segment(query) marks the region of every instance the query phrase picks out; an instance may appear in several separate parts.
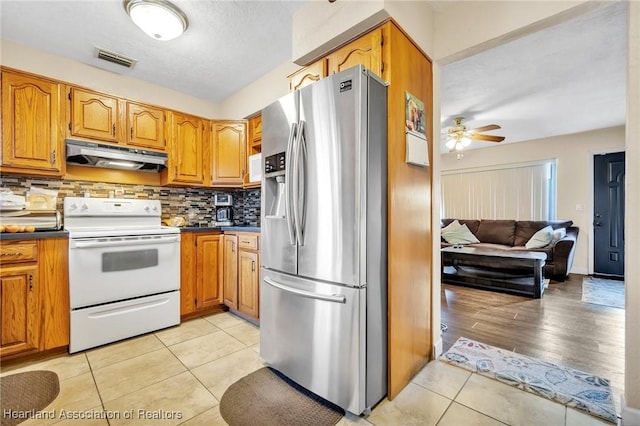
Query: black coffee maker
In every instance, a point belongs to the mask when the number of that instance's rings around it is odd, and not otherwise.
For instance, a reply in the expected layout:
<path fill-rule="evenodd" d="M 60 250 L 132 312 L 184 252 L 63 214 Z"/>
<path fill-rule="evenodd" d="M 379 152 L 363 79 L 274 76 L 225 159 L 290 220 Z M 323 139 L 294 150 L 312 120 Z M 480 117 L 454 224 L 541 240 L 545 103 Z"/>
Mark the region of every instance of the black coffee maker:
<path fill-rule="evenodd" d="M 232 226 L 233 224 L 232 214 L 233 199 L 230 194 L 214 194 L 214 202 L 216 219 L 213 226 Z"/>

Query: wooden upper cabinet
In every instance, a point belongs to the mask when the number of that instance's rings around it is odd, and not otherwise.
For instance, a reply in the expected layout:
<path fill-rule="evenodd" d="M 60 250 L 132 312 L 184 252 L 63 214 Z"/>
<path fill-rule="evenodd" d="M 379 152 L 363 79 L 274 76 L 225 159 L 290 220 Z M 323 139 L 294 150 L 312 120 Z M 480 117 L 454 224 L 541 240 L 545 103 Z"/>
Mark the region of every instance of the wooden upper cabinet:
<path fill-rule="evenodd" d="M 62 85 L 48 80 L 2 70 L 2 167 L 2 171 L 19 172 L 44 175 L 61 176 L 63 172 L 64 136 L 62 121 L 64 106 L 63 89 Z"/>
<path fill-rule="evenodd" d="M 242 186 L 246 168 L 246 155 L 245 151 L 246 139 L 246 123 L 237 121 L 226 121 L 224 122 L 213 122 L 212 127 L 212 138 L 211 142 L 212 158 L 211 183 L 218 186 Z"/>
<path fill-rule="evenodd" d="M 127 112 L 127 144 L 132 146 L 155 149 L 164 151 L 166 143 L 165 138 L 165 110 L 133 102 L 127 102 L 126 106 Z"/>
<path fill-rule="evenodd" d="M 121 131 L 119 118 L 121 101 L 118 98 L 74 87 L 70 87 L 70 105 L 70 135 L 112 142 L 117 142 Z"/>
<path fill-rule="evenodd" d="M 289 82 L 289 87 L 290 91 L 294 91 L 319 80 L 327 76 L 328 75 L 327 60 L 324 58 L 316 62 L 303 68 L 288 76 Z"/>
<path fill-rule="evenodd" d="M 204 131 L 205 125 L 203 120 L 197 117 L 177 112 L 169 112 L 170 118 L 171 139 L 166 176 L 162 183 L 170 183 L 204 184 L 203 149 Z"/>
<path fill-rule="evenodd" d="M 262 117 L 260 113 L 249 120 L 250 132 L 251 138 L 250 136 L 250 141 L 252 145 L 256 143 L 261 143 L 262 135 Z"/>
<path fill-rule="evenodd" d="M 327 57 L 329 73 L 332 74 L 345 70 L 359 64 L 360 64 L 382 78 L 384 69 L 382 58 L 382 47 L 383 43 L 382 28 L 377 28 L 335 51 Z"/>

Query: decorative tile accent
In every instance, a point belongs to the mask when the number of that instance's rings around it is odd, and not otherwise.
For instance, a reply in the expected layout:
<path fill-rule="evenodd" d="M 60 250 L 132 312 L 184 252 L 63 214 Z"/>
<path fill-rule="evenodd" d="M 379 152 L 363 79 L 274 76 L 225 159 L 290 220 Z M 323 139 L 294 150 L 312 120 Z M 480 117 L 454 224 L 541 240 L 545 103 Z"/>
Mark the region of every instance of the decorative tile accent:
<path fill-rule="evenodd" d="M 223 190 L 207 188 L 159 187 L 144 185 L 136 185 L 50 179 L 38 177 L 15 175 L 8 176 L 2 175 L 0 179 L 0 186 L 8 188 L 18 195 L 25 195 L 27 190 L 32 186 L 40 187 L 58 191 L 57 209 L 63 214 L 63 199 L 67 196 L 73 196 L 82 197 L 86 193 L 95 198 L 106 198 L 117 190 L 122 190 L 125 198 L 154 199 L 160 199 L 162 207 L 162 219 L 167 219 L 173 216 L 181 216 L 185 218 L 190 211 L 196 212 L 198 224 L 202 226 L 212 226 L 215 219 L 215 208 L 213 204 L 214 195 L 220 193 L 228 193 L 232 195 L 234 200 L 233 213 L 233 221 L 235 226 L 260 226 L 260 205 L 261 189 L 233 189 Z"/>

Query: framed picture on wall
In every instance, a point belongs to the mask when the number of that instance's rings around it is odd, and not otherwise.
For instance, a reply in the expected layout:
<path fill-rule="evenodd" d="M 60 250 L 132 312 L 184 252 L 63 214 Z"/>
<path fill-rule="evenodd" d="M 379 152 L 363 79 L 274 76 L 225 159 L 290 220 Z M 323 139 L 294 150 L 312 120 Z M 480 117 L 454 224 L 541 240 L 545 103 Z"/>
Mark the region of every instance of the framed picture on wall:
<path fill-rule="evenodd" d="M 425 133 L 424 114 L 425 109 L 424 106 L 424 102 L 417 98 L 413 95 L 406 91 L 405 108 L 406 106 L 406 129 L 412 131 L 424 134 Z"/>

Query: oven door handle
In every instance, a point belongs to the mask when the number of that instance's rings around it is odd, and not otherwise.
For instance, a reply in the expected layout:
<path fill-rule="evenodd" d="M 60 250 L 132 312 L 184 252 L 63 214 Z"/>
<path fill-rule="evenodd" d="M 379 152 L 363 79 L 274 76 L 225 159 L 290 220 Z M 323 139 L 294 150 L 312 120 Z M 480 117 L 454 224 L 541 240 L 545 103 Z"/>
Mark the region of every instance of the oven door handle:
<path fill-rule="evenodd" d="M 70 249 L 77 248 L 91 248 L 114 247 L 125 247 L 137 245 L 152 245 L 176 243 L 180 241 L 179 236 L 172 236 L 170 237 L 151 238 L 139 239 L 122 239 L 114 241 L 76 241 L 70 240 Z"/>

